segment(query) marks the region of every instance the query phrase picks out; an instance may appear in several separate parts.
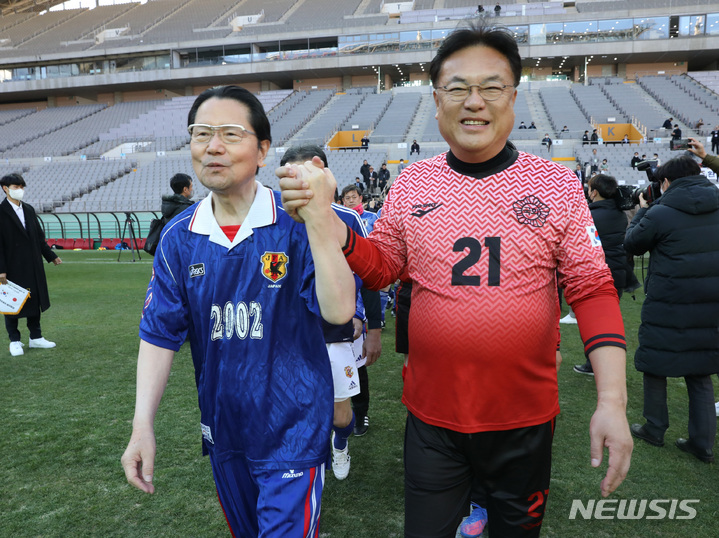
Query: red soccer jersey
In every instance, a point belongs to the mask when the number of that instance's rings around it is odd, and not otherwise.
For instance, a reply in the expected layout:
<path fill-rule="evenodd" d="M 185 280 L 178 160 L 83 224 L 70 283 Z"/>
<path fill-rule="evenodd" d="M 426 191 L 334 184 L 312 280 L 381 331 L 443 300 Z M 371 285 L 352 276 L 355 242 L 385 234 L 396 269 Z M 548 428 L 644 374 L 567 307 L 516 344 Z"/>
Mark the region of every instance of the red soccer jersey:
<path fill-rule="evenodd" d="M 547 422 L 559 412 L 556 364 L 558 306 L 555 270 L 559 270 L 569 304 L 588 304 L 601 289 L 595 309 L 607 304 L 603 292 L 613 283 L 580 185 L 570 169 L 520 151 L 517 160 L 501 172 L 479 179 L 458 173 L 447 165 L 446 153 L 407 167 L 394 183 L 368 242 L 353 238 L 345 252 L 352 267 L 368 285 L 381 286 L 396 279 L 405 267 L 414 283 L 409 322 L 409 356 L 402 401 L 414 415 L 427 423 L 466 433 L 520 428 Z M 590 351 L 595 345 L 623 345 L 623 329 L 616 327 L 617 310 L 601 317 L 613 319 L 611 334 L 580 326 Z"/>

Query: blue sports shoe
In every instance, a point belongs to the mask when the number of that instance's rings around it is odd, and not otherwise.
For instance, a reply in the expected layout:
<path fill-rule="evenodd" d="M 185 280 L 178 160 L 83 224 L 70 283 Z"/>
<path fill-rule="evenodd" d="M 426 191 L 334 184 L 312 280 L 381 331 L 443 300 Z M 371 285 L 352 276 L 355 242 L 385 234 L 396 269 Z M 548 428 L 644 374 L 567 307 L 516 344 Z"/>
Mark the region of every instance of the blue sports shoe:
<path fill-rule="evenodd" d="M 472 513 L 464 520 L 460 526 L 460 533 L 463 538 L 477 538 L 481 536 L 487 523 L 487 514 L 486 510 L 472 501 Z"/>

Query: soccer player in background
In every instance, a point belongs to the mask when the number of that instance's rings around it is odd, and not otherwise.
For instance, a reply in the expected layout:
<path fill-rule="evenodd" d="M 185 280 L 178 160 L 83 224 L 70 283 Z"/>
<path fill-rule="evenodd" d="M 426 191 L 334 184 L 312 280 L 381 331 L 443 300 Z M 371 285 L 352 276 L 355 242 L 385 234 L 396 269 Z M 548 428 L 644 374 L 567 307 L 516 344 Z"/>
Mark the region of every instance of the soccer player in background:
<path fill-rule="evenodd" d="M 188 115 L 193 167 L 198 179 L 212 194 L 183 213 L 163 233 L 155 259 L 140 326 L 136 405 L 131 440 L 121 460 L 129 483 L 147 493 L 155 492 L 153 480 L 155 453 L 154 418 L 169 375 L 173 357 L 189 335 L 199 397 L 204 454 L 209 454 L 218 494 L 230 528 L 234 536 L 317 536 L 333 409 L 332 377 L 320 319 L 337 324 L 347 323 L 355 313 L 355 281 L 338 245 L 319 238 L 325 231 L 314 225 L 328 220 L 336 187 L 326 182 L 320 168 L 307 163 L 292 170 L 316 186 L 317 200 L 305 208 L 306 227 L 297 225 L 281 208 L 278 195 L 254 179 L 271 144 L 270 126 L 261 103 L 249 91 L 232 85 L 205 90 L 195 101 Z"/>
<path fill-rule="evenodd" d="M 356 362 L 357 355 L 367 360 L 367 353 L 371 354 L 368 361 L 371 365 L 381 355 L 380 301 L 379 292 L 361 288 L 363 309 L 368 311 L 367 317 L 373 320 L 376 327 L 367 331 L 371 338 L 365 339 L 360 320 L 364 320 L 364 312 L 345 325 L 336 325 L 323 321 L 323 331 L 332 368 L 334 391 L 334 406 L 332 448 L 332 466 L 335 477 L 343 481 L 349 474 L 351 462 L 349 454 L 348 440 L 355 429 L 356 416 L 352 408 L 352 400 L 360 394 L 362 381 L 367 382 L 366 370 L 362 377 Z M 329 167 L 325 152 L 317 145 L 292 146 L 283 155 L 279 165 L 302 164 L 316 156 L 321 159 L 324 167 Z M 359 214 L 355 211 L 338 204 L 332 204 L 332 208 L 348 227 L 364 238 L 367 234 Z M 360 423 L 364 424 L 367 409 L 363 408 L 363 414 L 359 416 Z M 369 396 L 367 391 L 366 401 L 368 406 Z M 359 328 L 354 326 L 359 321 Z M 361 367 L 367 369 L 363 362 Z"/>
<path fill-rule="evenodd" d="M 335 241 L 342 245 L 350 265 L 368 286 L 378 289 L 395 280 L 405 268 L 413 282 L 412 311 L 409 322 L 409 355 L 404 382 L 403 401 L 409 410 L 405 435 L 405 534 L 409 537 L 453 537 L 463 516 L 468 514 L 471 488 L 484 489 L 490 536 L 538 537 L 549 490 L 555 417 L 559 413 L 556 362 L 558 309 L 556 271 L 568 302 L 576 312 L 580 332 L 595 373 L 598 405 L 590 423 L 590 458 L 592 467 L 599 467 L 607 447 L 610 459 L 600 493 L 607 497 L 627 475 L 633 445 L 626 417 L 625 336 L 617 295 L 600 244 L 591 232 L 594 226 L 580 185 L 570 169 L 517 150 L 508 140 L 514 121 L 513 107 L 522 69 L 517 43 L 507 31 L 474 26 L 451 33 L 440 46 L 430 68 L 440 131 L 451 151 L 414 164 L 395 180 L 384 204 L 382 215 L 368 239 L 359 238 L 334 217 Z M 309 183 L 280 170 L 284 207 L 291 214 L 314 196 Z"/>

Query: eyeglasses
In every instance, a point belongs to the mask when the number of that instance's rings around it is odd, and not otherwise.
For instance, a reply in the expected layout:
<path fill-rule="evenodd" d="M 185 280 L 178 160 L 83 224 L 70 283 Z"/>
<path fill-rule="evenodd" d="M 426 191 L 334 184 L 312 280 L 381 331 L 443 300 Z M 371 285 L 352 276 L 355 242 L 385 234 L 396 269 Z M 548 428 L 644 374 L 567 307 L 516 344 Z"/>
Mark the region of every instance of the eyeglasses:
<path fill-rule="evenodd" d="M 191 140 L 196 143 L 205 144 L 210 142 L 216 132 L 218 133 L 222 142 L 226 144 L 238 144 L 242 142 L 246 134 L 257 135 L 243 126 L 234 124 L 229 124 L 214 126 L 203 124 L 193 124 L 188 127 L 188 131 L 191 136 Z"/>
<path fill-rule="evenodd" d="M 436 89 L 443 92 L 451 101 L 460 102 L 465 101 L 471 93 L 472 89 L 476 87 L 480 96 L 485 101 L 494 101 L 500 98 L 505 93 L 507 88 L 514 88 L 514 85 L 500 85 L 496 84 L 482 85 L 474 85 L 453 84 L 436 88 Z"/>

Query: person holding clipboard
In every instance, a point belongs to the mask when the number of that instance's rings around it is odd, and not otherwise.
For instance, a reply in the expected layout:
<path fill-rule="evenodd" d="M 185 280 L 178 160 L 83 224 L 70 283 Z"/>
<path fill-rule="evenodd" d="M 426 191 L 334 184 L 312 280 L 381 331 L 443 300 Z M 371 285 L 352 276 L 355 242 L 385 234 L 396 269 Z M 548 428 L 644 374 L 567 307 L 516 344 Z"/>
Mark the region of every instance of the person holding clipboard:
<path fill-rule="evenodd" d="M 18 287 L 29 291 L 29 296 L 16 314 L 6 314 L 3 307 L 5 325 L 10 341 L 9 349 L 12 356 L 19 356 L 24 354 L 19 327 L 19 318 L 26 318 L 30 335 L 29 348 L 52 348 L 57 345 L 42 336 L 40 321 L 41 313 L 49 308 L 50 304 L 47 284 L 42 259 L 57 265 L 63 262 L 47 245 L 43 231 L 35 211 L 32 206 L 22 202 L 26 184 L 22 176 L 16 172 L 2 177 L 0 184 L 7 198 L 0 203 L 0 284 L 6 297 Z"/>

